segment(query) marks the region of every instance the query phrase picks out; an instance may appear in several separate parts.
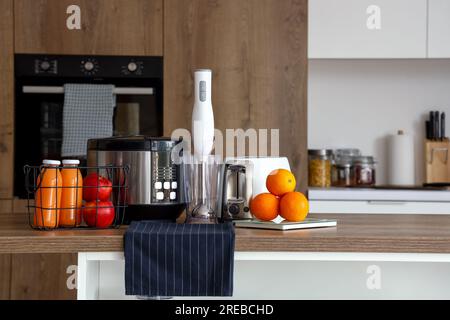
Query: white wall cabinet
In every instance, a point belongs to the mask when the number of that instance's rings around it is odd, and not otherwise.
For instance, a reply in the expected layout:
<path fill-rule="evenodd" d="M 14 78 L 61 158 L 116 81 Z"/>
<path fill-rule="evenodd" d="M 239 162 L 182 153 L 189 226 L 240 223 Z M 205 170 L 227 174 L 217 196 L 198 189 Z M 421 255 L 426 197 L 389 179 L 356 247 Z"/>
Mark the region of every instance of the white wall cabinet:
<path fill-rule="evenodd" d="M 429 0 L 428 5 L 428 58 L 450 58 L 450 0 Z"/>
<path fill-rule="evenodd" d="M 427 54 L 427 0 L 311 0 L 309 4 L 309 58 L 425 58 Z M 449 2 L 448 0 L 430 0 L 430 2 Z M 450 28 L 449 21 L 445 21 L 447 28 Z M 450 50 L 450 43 L 447 43 L 447 50 Z"/>

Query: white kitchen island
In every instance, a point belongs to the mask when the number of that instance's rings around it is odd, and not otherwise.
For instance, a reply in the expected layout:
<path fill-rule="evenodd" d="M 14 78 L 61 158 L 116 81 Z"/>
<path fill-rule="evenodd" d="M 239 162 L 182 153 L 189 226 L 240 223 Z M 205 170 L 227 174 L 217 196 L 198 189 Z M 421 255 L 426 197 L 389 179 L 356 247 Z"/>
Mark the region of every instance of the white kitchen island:
<path fill-rule="evenodd" d="M 283 232 L 270 230 L 236 229 L 236 238 L 234 289 L 233 299 L 450 299 L 450 216 L 434 215 L 347 215 L 320 215 L 321 218 L 337 218 L 338 227 L 319 229 L 288 231 Z M 137 299 L 133 296 L 124 296 L 124 257 L 122 251 L 110 252 L 100 252 L 79 252 L 78 257 L 78 299 Z M 200 299 L 195 296 L 188 299 Z"/>
<path fill-rule="evenodd" d="M 251 300 L 256 299 L 413 299 L 450 299 L 450 254 L 377 253 L 311 252 L 302 253 L 294 252 L 235 252 L 235 272 L 234 295 L 231 299 Z M 137 299 L 137 296 L 125 296 L 124 275 L 124 257 L 122 252 L 91 252 L 78 254 L 78 299 Z M 188 297 L 187 299 L 208 299 L 208 297 Z M 182 297 L 174 297 L 174 299 L 186 299 Z"/>

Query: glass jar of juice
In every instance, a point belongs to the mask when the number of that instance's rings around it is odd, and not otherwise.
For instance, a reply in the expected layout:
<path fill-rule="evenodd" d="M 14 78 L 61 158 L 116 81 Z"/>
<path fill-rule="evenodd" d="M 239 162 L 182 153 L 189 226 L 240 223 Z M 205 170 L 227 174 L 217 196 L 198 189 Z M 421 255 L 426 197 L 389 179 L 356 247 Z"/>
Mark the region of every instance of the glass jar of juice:
<path fill-rule="evenodd" d="M 33 223 L 34 227 L 49 229 L 57 228 L 59 224 L 59 211 L 61 200 L 62 177 L 59 169 L 60 161 L 56 160 L 49 160 L 45 159 L 42 164 L 39 176 L 37 180 L 37 188 L 35 192 L 35 209 Z"/>
<path fill-rule="evenodd" d="M 62 183 L 62 190 L 61 203 L 59 213 L 60 217 L 59 224 L 62 227 L 75 227 L 81 224 L 82 191 L 83 179 L 80 171 L 78 168 L 80 161 L 76 160 L 67 159 L 62 161 L 64 167 L 61 169 Z"/>

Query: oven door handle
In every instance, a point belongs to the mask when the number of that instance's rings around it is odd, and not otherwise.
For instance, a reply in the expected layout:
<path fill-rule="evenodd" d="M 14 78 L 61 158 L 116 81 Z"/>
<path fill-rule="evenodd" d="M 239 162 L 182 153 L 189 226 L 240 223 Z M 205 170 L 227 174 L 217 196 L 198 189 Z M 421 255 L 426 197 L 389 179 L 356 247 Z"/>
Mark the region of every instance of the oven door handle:
<path fill-rule="evenodd" d="M 64 86 L 23 86 L 21 92 L 26 93 L 49 94 L 64 94 Z M 154 88 L 148 87 L 114 87 L 114 94 L 119 95 L 154 95 Z"/>

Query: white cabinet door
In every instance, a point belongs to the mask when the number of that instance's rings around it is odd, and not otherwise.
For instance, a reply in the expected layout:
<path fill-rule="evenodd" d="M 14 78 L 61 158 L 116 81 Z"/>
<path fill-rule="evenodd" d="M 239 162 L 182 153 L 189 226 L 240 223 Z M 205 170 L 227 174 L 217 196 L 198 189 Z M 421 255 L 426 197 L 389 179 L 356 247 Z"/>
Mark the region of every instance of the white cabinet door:
<path fill-rule="evenodd" d="M 309 58 L 426 58 L 427 16 L 427 0 L 309 0 Z"/>
<path fill-rule="evenodd" d="M 429 23 L 428 32 L 428 58 L 450 58 L 450 0 L 429 0 L 429 8 L 428 10 L 429 14 L 428 19 Z"/>

